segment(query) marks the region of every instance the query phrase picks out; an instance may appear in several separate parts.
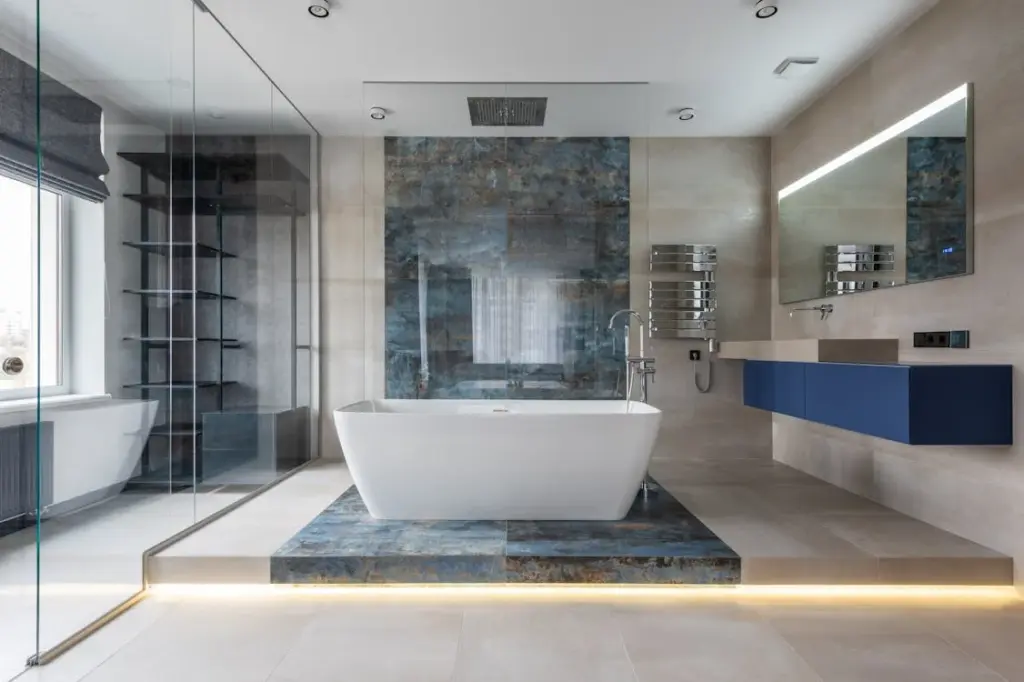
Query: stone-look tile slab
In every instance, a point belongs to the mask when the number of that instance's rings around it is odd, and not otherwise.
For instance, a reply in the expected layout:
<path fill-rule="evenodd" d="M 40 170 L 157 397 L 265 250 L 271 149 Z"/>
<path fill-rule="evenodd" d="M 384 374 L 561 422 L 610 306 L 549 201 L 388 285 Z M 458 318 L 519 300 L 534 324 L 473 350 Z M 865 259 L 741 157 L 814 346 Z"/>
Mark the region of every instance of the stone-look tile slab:
<path fill-rule="evenodd" d="M 625 520 L 614 522 L 448 521 L 426 522 L 381 521 L 371 518 L 355 487 L 350 489 L 275 553 L 271 560 L 271 583 L 502 583 L 735 584 L 740 578 L 740 558 L 667 492 L 652 482 L 647 500 L 639 494 Z"/>
<path fill-rule="evenodd" d="M 555 583 L 628 584 L 726 585 L 740 583 L 740 558 L 676 557 L 521 557 L 510 556 L 505 558 L 506 580 L 510 583 Z"/>

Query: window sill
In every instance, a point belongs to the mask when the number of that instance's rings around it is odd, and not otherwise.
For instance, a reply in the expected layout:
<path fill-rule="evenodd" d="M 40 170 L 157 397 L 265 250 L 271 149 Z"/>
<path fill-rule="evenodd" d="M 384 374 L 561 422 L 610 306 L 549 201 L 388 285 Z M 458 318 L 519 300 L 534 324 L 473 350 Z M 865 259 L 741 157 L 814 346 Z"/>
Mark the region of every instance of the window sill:
<path fill-rule="evenodd" d="M 38 403 L 43 409 L 61 408 L 111 400 L 113 398 L 108 394 L 64 394 L 66 395 L 44 396 L 38 399 Z M 0 400 L 0 414 L 7 414 L 31 411 L 37 408 L 37 399 L 34 397 L 8 400 Z"/>

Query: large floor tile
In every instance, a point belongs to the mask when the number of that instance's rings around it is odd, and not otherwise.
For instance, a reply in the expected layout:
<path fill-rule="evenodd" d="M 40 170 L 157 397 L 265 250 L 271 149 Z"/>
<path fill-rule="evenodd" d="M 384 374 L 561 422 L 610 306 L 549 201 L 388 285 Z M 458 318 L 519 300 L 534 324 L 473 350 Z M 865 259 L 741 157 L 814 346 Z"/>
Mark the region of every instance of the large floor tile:
<path fill-rule="evenodd" d="M 323 606 L 320 614 L 305 628 L 295 644 L 274 671 L 271 679 L 280 682 L 334 682 L 341 679 L 380 682 L 448 682 L 453 674 L 462 625 L 462 609 L 411 605 L 358 605 L 331 603 Z"/>
<path fill-rule="evenodd" d="M 585 680 L 589 682 L 635 682 L 635 677 L 614 615 L 610 609 L 598 606 L 535 605 L 523 606 L 508 605 L 499 607 L 470 607 L 466 611 L 454 680 L 458 682 L 564 682 L 568 680 Z"/>
<path fill-rule="evenodd" d="M 622 612 L 618 616 L 629 656 L 634 666 L 639 682 L 732 682 L 738 680 L 756 680 L 760 682 L 794 682 L 815 681 L 820 679 L 779 634 L 753 614 L 742 610 L 723 606 L 667 609 L 639 609 Z"/>
<path fill-rule="evenodd" d="M 1012 682 L 1024 681 L 1024 607 L 1001 612 L 973 613 L 956 612 L 928 614 L 928 619 L 934 631 L 949 642 L 977 659 Z"/>
<path fill-rule="evenodd" d="M 928 634 L 874 634 L 864 633 L 846 634 L 820 632 L 816 633 L 785 634 L 786 639 L 823 679 L 833 682 L 1003 682 L 1003 678 L 973 657 L 936 635 Z"/>
<path fill-rule="evenodd" d="M 190 682 L 264 682 L 283 659 L 316 612 L 308 603 L 199 601 L 174 605 L 167 614 L 84 678 L 87 682 L 135 682 L 143 678 L 148 682 L 178 682 L 186 679 Z"/>

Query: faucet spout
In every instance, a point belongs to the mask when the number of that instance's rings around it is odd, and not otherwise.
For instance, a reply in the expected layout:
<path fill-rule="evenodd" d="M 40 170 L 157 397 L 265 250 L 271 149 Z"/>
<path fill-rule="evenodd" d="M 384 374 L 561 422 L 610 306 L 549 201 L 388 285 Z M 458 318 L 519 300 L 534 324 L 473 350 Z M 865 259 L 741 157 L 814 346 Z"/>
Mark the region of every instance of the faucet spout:
<path fill-rule="evenodd" d="M 609 330 L 613 329 L 616 319 L 621 315 L 626 314 L 632 316 L 637 320 L 641 327 L 645 326 L 645 322 L 642 316 L 636 311 L 629 309 L 624 309 L 618 311 L 612 315 L 609 321 L 608 328 Z"/>

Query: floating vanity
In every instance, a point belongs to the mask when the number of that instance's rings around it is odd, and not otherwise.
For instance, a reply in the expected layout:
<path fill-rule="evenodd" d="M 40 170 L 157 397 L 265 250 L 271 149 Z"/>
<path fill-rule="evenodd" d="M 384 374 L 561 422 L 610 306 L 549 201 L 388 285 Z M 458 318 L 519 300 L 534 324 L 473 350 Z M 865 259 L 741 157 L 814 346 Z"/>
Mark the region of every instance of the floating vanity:
<path fill-rule="evenodd" d="M 871 364 L 746 360 L 743 372 L 745 405 L 888 440 L 914 445 L 1008 445 L 1013 444 L 1013 368 L 1007 365 Z"/>
<path fill-rule="evenodd" d="M 1013 445 L 1013 367 L 1008 365 L 898 364 L 898 339 L 801 339 L 797 340 L 722 342 L 720 359 L 743 360 L 744 405 L 889 440 L 914 445 Z"/>

